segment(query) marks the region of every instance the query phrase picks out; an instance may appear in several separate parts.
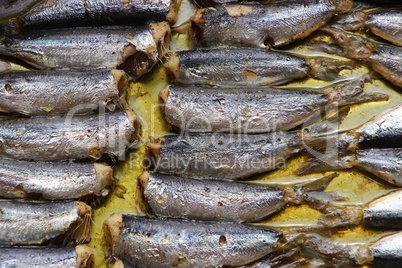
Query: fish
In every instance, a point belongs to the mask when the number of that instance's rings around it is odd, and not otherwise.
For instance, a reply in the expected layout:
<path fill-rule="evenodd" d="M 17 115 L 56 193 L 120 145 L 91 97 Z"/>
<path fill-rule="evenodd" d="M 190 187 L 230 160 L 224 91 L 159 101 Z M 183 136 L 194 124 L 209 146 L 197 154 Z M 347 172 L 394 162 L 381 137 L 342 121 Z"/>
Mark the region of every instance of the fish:
<path fill-rule="evenodd" d="M 7 113 L 16 113 L 31 116 L 53 114 L 66 114 L 73 110 L 76 113 L 90 113 L 100 108 L 107 108 L 113 110 L 116 105 L 123 107 L 125 92 L 128 86 L 128 79 L 124 71 L 120 70 L 69 71 L 59 70 L 40 70 L 42 71 L 10 72 L 0 74 L 0 111 Z"/>
<path fill-rule="evenodd" d="M 364 225 L 371 228 L 393 229 L 397 229 L 402 230 L 402 211 L 400 210 L 402 203 L 402 190 L 397 190 L 379 198 L 369 203 L 364 209 Z"/>
<path fill-rule="evenodd" d="M 393 84 L 399 87 L 402 87 L 402 69 L 399 64 L 402 53 L 402 48 L 397 46 L 390 45 L 382 43 L 377 43 L 364 37 L 363 36 L 332 27 L 326 27 L 321 29 L 332 36 L 335 41 L 342 49 L 341 53 L 350 58 L 362 61 L 368 63 L 374 71 Z M 326 44 L 321 44 L 314 48 L 319 49 L 332 53 L 339 53 Z"/>
<path fill-rule="evenodd" d="M 322 267 L 334 267 L 334 268 L 369 265 L 370 267 L 387 268 L 393 268 L 400 267 L 401 257 L 400 253 L 402 249 L 402 232 L 396 233 L 384 236 L 372 242 L 367 242 L 362 244 L 354 243 L 341 243 L 317 234 L 302 234 L 304 242 L 300 244 L 301 253 L 308 258 L 313 258 L 317 260 L 321 260 L 324 266 Z"/>
<path fill-rule="evenodd" d="M 75 0 L 60 0 L 56 1 L 50 0 L 44 0 L 39 2 L 24 12 L 10 19 L 4 30 L 18 32 L 35 29 L 56 28 L 67 28 L 91 26 L 118 25 L 142 25 L 151 20 L 154 22 L 159 21 L 168 21 L 171 25 L 176 21 L 178 9 L 180 1 L 172 0 L 156 0 L 151 2 L 144 0 L 127 1 L 119 0 L 99 1 L 89 0 L 91 1 Z"/>
<path fill-rule="evenodd" d="M 69 114 L 61 116 L 57 115 L 42 117 L 41 116 L 35 117 L 0 120 L 0 155 L 4 157 L 28 161 L 59 161 L 85 159 L 94 160 L 98 160 L 103 154 L 107 154 L 112 157 L 123 158 L 128 148 L 134 144 L 138 137 L 138 123 L 137 118 L 134 112 L 129 110 L 104 113 L 89 115 L 79 115 Z"/>
<path fill-rule="evenodd" d="M 151 137 L 147 145 L 147 156 L 144 162 L 144 168 L 161 173 L 180 175 L 191 177 L 208 177 L 233 180 L 250 177 L 250 176 L 284 167 L 288 158 L 304 150 L 304 141 L 303 132 L 310 132 L 305 137 L 314 141 L 316 136 L 324 136 L 336 129 L 349 110 L 345 109 L 323 121 L 307 127 L 302 131 L 287 131 L 258 134 L 208 133 L 186 133 L 165 135 L 156 139 Z M 323 138 L 319 137 L 319 141 Z"/>
<path fill-rule="evenodd" d="M 369 172 L 390 183 L 398 186 L 402 186 L 402 179 L 400 170 L 402 166 L 401 150 L 402 146 L 401 138 L 402 132 L 402 123 L 401 119 L 402 107 L 402 103 L 384 111 L 356 129 L 341 133 L 330 142 L 334 145 L 327 147 L 332 149 L 320 155 L 318 159 L 312 154 L 298 170 L 298 175 L 331 170 L 347 169 L 355 166 Z"/>
<path fill-rule="evenodd" d="M 149 71 L 159 60 L 166 52 L 166 50 L 169 46 L 169 40 L 170 28 L 167 22 L 162 22 L 143 26 L 132 27 L 116 26 L 97 28 L 82 27 L 78 28 L 37 30 L 10 36 L 4 36 L 0 38 L 0 55 L 12 57 L 22 60 L 38 69 L 65 69 L 69 70 L 98 69 L 102 68 L 111 69 L 119 68 L 124 70 L 128 73 L 135 79 Z"/>
<path fill-rule="evenodd" d="M 207 47 L 216 46 L 238 46 L 247 47 L 266 48 L 270 45 L 274 47 L 280 47 L 291 43 L 296 40 L 305 38 L 318 29 L 323 26 L 333 17 L 337 14 L 346 11 L 353 7 L 353 2 L 348 0 L 337 1 L 327 0 L 310 0 L 306 1 L 290 0 L 261 5 L 263 4 L 234 4 L 215 6 L 211 8 L 199 9 L 191 19 L 193 32 L 199 45 Z"/>
<path fill-rule="evenodd" d="M 0 3 L 0 20 L 3 20 L 15 16 L 28 9 L 36 3 L 40 1 L 41 0 L 1 0 Z"/>
<path fill-rule="evenodd" d="M 130 266 L 141 267 L 219 267 L 224 265 L 237 266 L 249 263 L 269 253 L 275 247 L 282 236 L 281 232 L 269 228 L 245 225 L 237 223 L 223 222 L 191 221 L 174 219 L 142 217 L 114 213 L 104 222 L 103 229 L 113 256 L 122 260 Z"/>
<path fill-rule="evenodd" d="M 379 93 L 370 93 L 363 91 L 364 78 L 337 83 L 321 90 L 314 90 L 291 88 L 258 87 L 248 88 L 237 86 L 226 88 L 212 89 L 205 86 L 182 86 L 178 85 L 168 86 L 160 92 L 160 98 L 164 104 L 163 111 L 167 122 L 183 131 L 196 132 L 217 132 L 246 133 L 250 134 L 289 130 L 306 122 L 328 107 L 349 105 L 363 102 L 387 100 L 389 96 Z"/>
<path fill-rule="evenodd" d="M 203 48 L 173 52 L 166 54 L 164 65 L 172 76 L 172 82 L 176 83 L 194 85 L 227 86 L 250 86 L 281 85 L 292 81 L 309 77 L 330 81 L 342 78 L 338 73 L 341 69 L 350 68 L 354 65 L 352 62 L 338 61 L 321 58 L 303 58 L 286 53 L 256 48 L 237 48 L 233 47 L 224 49 L 216 48 L 211 49 Z"/>
<path fill-rule="evenodd" d="M 10 70 L 12 67 L 10 63 L 5 61 L 0 60 L 0 73 Z"/>
<path fill-rule="evenodd" d="M 63 235 L 67 236 L 67 241 L 77 241 L 81 242 L 90 240 L 90 227 L 91 207 L 82 202 L 78 201 L 48 202 L 34 202 L 0 201 L 0 245 L 5 245 L 9 246 L 16 245 L 39 245 Z"/>
<path fill-rule="evenodd" d="M 309 196 L 310 192 L 321 192 L 337 175 L 332 175 L 307 183 L 283 188 L 271 186 L 271 187 L 246 183 L 224 180 L 200 178 L 195 179 L 184 177 L 154 173 L 150 173 L 146 171 L 137 178 L 141 186 L 143 198 L 148 206 L 149 213 L 159 217 L 180 218 L 196 220 L 213 221 L 244 222 L 257 222 L 266 218 L 274 214 L 283 209 L 288 205 L 308 204 Z"/>
<path fill-rule="evenodd" d="M 75 247 L 71 246 L 61 247 L 0 247 L 0 262 L 2 268 L 22 268 L 45 267 L 54 268 L 58 267 L 73 268 L 90 268 L 94 254 L 94 250 L 86 245 L 82 244 Z"/>
<path fill-rule="evenodd" d="M 110 166 L 105 163 L 75 162 L 31 162 L 0 158 L 0 196 L 6 198 L 25 198 L 36 199 L 40 198 L 48 200 L 56 200 L 77 199 L 86 196 L 93 195 L 102 197 L 107 195 L 111 186 L 113 170 Z"/>

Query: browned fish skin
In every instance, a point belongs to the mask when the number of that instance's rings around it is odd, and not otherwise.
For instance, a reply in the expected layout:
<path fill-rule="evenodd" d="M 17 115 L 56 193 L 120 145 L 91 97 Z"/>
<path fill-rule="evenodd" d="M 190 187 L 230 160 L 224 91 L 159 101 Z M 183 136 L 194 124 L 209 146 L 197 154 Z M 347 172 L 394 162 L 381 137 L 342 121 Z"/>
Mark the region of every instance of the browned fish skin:
<path fill-rule="evenodd" d="M 298 39 L 305 38 L 313 32 L 321 27 L 337 13 L 345 11 L 352 7 L 352 2 L 348 0 L 337 1 L 311 0 L 305 1 L 292 0 L 263 5 L 237 5 L 217 6 L 213 8 L 201 9 L 192 17 L 193 24 L 200 43 L 205 46 L 220 46 L 224 45 L 266 48 L 268 43 L 275 47 L 286 45 Z"/>
<path fill-rule="evenodd" d="M 386 9 L 381 9 L 371 12 L 367 15 L 368 19 L 365 23 L 366 27 L 370 29 L 372 33 L 383 38 L 383 39 L 387 40 L 396 45 L 402 46 L 402 10 L 399 8 L 384 8 Z"/>
<path fill-rule="evenodd" d="M 36 161 L 57 161 L 74 159 L 86 159 L 97 160 L 105 153 L 118 157 L 123 157 L 130 143 L 136 139 L 138 128 L 135 114 L 130 111 L 117 111 L 119 112 L 80 116 L 69 115 L 61 116 L 36 117 L 7 120 L 0 120 L 0 155 L 7 157 L 21 160 Z"/>
<path fill-rule="evenodd" d="M 2 213 L 0 219 L 0 245 L 26 245 L 41 244 L 50 239 L 72 231 L 71 237 L 80 240 L 85 241 L 89 240 L 89 226 L 84 226 L 87 224 L 91 214 L 91 208 L 82 202 L 69 201 L 61 202 L 27 202 L 5 201 L 0 201 L 0 210 Z"/>
<path fill-rule="evenodd" d="M 24 29 L 65 28 L 80 27 L 87 26 L 118 25 L 124 24 L 133 25 L 131 24 L 141 25 L 150 20 L 155 21 L 164 21 L 169 18 L 171 23 L 175 23 L 175 16 L 168 16 L 169 11 L 176 6 L 176 0 L 132 0 L 128 1 L 120 0 L 60 0 L 56 1 L 52 0 L 43 0 L 36 4 L 26 12 L 20 16 L 16 17 L 12 23 L 16 23 Z"/>
<path fill-rule="evenodd" d="M 164 55 L 165 51 L 164 49 L 169 46 L 169 38 L 170 30 L 169 25 L 165 22 L 160 23 L 155 23 L 148 26 L 126 27 L 88 28 L 77 28 L 44 30 L 32 31 L 28 33 L 0 38 L 0 55 L 10 56 L 23 60 L 32 65 L 38 68 L 67 69 L 96 69 L 103 68 L 112 69 L 120 66 L 135 78 L 149 71 L 158 61 L 159 57 Z"/>
<path fill-rule="evenodd" d="M 0 111 L 8 113 L 19 113 L 27 115 L 65 114 L 69 112 L 82 113 L 92 112 L 100 107 L 104 107 L 111 103 L 120 104 L 119 97 L 123 97 L 128 84 L 126 76 L 123 71 L 119 70 L 105 71 L 79 71 L 81 72 L 69 71 L 45 70 L 43 71 L 11 72 L 0 75 Z"/>
<path fill-rule="evenodd" d="M 112 168 L 106 164 L 102 163 L 97 163 L 81 162 L 77 163 L 73 162 L 33 162 L 14 160 L 4 158 L 0 158 L 0 196 L 8 198 L 28 198 L 32 199 L 37 197 L 49 200 L 57 200 L 74 199 L 89 195 L 104 196 L 108 193 L 108 189 L 111 185 Z"/>
<path fill-rule="evenodd" d="M 128 215 L 114 214 L 104 223 L 104 227 L 108 241 L 112 248 L 113 256 L 121 259 L 131 267 L 195 267 L 199 268 L 243 265 L 251 262 L 269 253 L 281 237 L 282 233 L 269 228 L 251 226 L 235 223 L 222 222 L 192 221 L 173 219 L 139 217 Z"/>

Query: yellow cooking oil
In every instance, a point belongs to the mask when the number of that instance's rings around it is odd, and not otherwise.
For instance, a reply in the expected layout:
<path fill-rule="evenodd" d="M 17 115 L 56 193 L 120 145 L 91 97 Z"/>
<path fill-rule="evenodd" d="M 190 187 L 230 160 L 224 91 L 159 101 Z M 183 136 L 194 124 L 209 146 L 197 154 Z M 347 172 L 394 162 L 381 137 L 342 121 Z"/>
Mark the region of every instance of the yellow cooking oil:
<path fill-rule="evenodd" d="M 131 84 L 127 92 L 127 101 L 132 109 L 136 112 L 142 125 L 140 142 L 128 153 L 125 160 L 116 163 L 114 177 L 115 181 L 114 188 L 108 196 L 97 204 L 93 211 L 91 235 L 92 239 L 89 244 L 95 251 L 93 267 L 112 267 L 113 259 L 108 258 L 106 242 L 102 230 L 103 221 L 112 213 L 117 212 L 139 215 L 145 215 L 146 211 L 137 182 L 137 178 L 144 170 L 143 160 L 146 152 L 145 145 L 150 136 L 159 137 L 171 131 L 168 124 L 164 119 L 163 110 L 157 95 L 169 82 L 168 72 L 160 64 L 149 73 Z M 335 191 L 346 198 L 337 202 L 341 205 L 348 205 L 363 206 L 374 199 L 397 188 L 382 181 L 374 176 L 353 168 L 348 170 L 335 171 L 339 174 L 329 185 L 325 191 Z M 402 102 L 401 90 L 382 80 L 375 80 L 365 86 L 365 91 L 385 93 L 390 96 L 388 101 L 373 102 L 350 106 L 350 112 L 342 124 L 340 129 L 347 130 L 355 128 L 363 124 L 371 118 L 386 109 Z M 315 224 L 322 214 L 306 205 L 285 207 L 281 212 L 255 225 L 271 227 L 281 231 L 286 232 L 292 228 L 303 227 Z M 286 186 L 313 180 L 332 173 L 328 172 L 297 177 L 296 172 L 303 162 L 305 154 L 298 154 L 287 161 L 283 169 L 278 170 L 256 176 L 250 179 L 255 184 Z M 360 226 L 330 230 L 331 237 L 340 242 L 347 243 L 370 243 L 391 232 L 382 230 L 370 230 Z M 191 38 L 186 27 L 189 25 L 188 19 L 196 8 L 187 0 L 183 0 L 178 24 L 172 34 L 171 50 L 182 50 L 189 49 Z M 289 47 L 286 51 L 293 54 L 307 57 L 316 56 L 324 56 L 330 58 L 339 58 L 339 57 L 311 50 L 308 44 L 315 40 L 321 40 L 330 41 L 330 37 L 318 32 L 305 40 Z M 292 83 L 286 86 L 314 88 L 318 90 L 323 87 L 330 85 L 330 83 L 311 79 L 307 79 Z M 347 79 L 352 79 L 370 71 L 367 66 L 358 65 L 352 70 L 345 70 L 341 73 Z"/>

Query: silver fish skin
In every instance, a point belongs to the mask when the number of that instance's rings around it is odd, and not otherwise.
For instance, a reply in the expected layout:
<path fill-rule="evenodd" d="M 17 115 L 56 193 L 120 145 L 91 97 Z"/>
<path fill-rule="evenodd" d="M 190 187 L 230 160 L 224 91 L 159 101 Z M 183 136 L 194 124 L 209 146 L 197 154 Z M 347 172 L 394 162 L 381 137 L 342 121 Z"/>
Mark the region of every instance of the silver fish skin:
<path fill-rule="evenodd" d="M 0 74 L 0 111 L 7 113 L 18 113 L 27 115 L 66 114 L 72 110 L 77 113 L 88 113 L 92 112 L 100 107 L 105 107 L 111 103 L 120 104 L 119 97 L 123 96 L 128 84 L 126 76 L 122 70 L 102 71 L 72 71 L 42 70 L 44 71 L 11 72 Z"/>
<path fill-rule="evenodd" d="M 0 20 L 3 20 L 15 16 L 28 9 L 36 3 L 40 1 L 41 0 L 1 0 L 0 3 Z"/>
<path fill-rule="evenodd" d="M 306 37 L 316 30 L 323 26 L 336 14 L 347 10 L 351 8 L 353 4 L 350 0 L 334 1 L 313 0 L 303 1 L 291 0 L 263 5 L 224 5 L 198 10 L 192 18 L 194 29 L 201 45 L 206 46 L 223 46 L 221 45 L 267 48 L 267 43 L 275 47 L 283 46 L 292 42 Z"/>
<path fill-rule="evenodd" d="M 177 15 L 174 9 L 176 5 L 176 0 L 135 0 L 131 1 L 113 0 L 91 0 L 87 1 L 79 0 L 45 0 L 41 1 L 19 16 L 15 17 L 9 26 L 19 27 L 23 29 L 67 28 L 90 26 L 117 25 L 130 24 L 143 25 L 151 19 L 154 21 L 161 21 L 170 20 L 170 23 L 174 23 Z M 172 14 L 168 14 L 170 10 Z"/>
<path fill-rule="evenodd" d="M 93 249 L 92 249 L 85 245 L 80 245 L 76 247 L 67 246 L 65 247 L 52 247 L 48 248 L 40 247 L 0 247 L 0 268 L 38 268 L 42 267 L 57 268 L 89 268 L 92 262 L 91 260 L 93 256 Z"/>
<path fill-rule="evenodd" d="M 399 8 L 384 8 L 371 12 L 367 15 L 368 19 L 365 23 L 366 27 L 373 33 L 378 36 L 398 46 L 402 46 L 402 10 Z"/>
<path fill-rule="evenodd" d="M 135 114 L 130 111 L 116 111 L 118 112 L 79 116 L 72 115 L 39 117 L 21 118 L 9 120 L 0 120 L 0 155 L 5 157 L 29 161 L 57 161 L 83 159 L 98 160 L 104 153 L 118 157 L 123 157 L 129 145 L 136 140 L 138 128 Z"/>
<path fill-rule="evenodd" d="M 304 184 L 281 188 L 272 186 L 273 187 L 224 180 L 200 178 L 193 179 L 191 178 L 145 172 L 137 178 L 141 186 L 143 197 L 150 209 L 150 212 L 159 217 L 180 218 L 210 221 L 251 222 L 257 222 L 277 212 L 285 207 L 285 205 L 293 205 L 305 203 L 309 203 L 309 196 L 310 192 L 317 193 L 322 191 L 331 182 L 335 175 L 324 177 L 315 181 Z"/>
<path fill-rule="evenodd" d="M 41 162 L 32 162 L 15 160 L 0 158 L 0 196 L 7 198 L 31 198 L 39 195 L 41 198 L 49 200 L 56 200 L 75 199 L 89 195 L 104 196 L 108 193 L 108 189 L 111 184 L 112 168 L 104 163 L 95 163 Z"/>
<path fill-rule="evenodd" d="M 385 148 L 402 148 L 402 104 L 399 104 L 383 112 L 376 116 L 354 131 L 357 135 L 358 140 L 357 143 L 358 147 L 362 149 L 367 148 L 372 148 L 376 147 Z"/>
<path fill-rule="evenodd" d="M 399 268 L 402 261 L 402 257 L 400 253 L 402 250 L 402 232 L 398 232 L 398 233 L 384 237 L 374 243 L 369 247 L 371 255 L 373 258 L 372 266 L 380 268 Z"/>
<path fill-rule="evenodd" d="M 177 135 L 166 135 L 159 139 L 148 144 L 148 148 L 151 160 L 154 165 L 153 170 L 161 173 L 181 175 L 191 177 L 209 177 L 229 179 L 233 180 L 250 176 L 282 167 L 285 163 L 286 159 L 302 150 L 301 140 L 296 132 L 274 132 L 265 134 L 247 135 L 224 133 L 213 133 L 191 134 L 185 136 Z"/>
<path fill-rule="evenodd" d="M 139 179 L 143 189 L 143 194 L 144 198 L 154 214 L 158 216 L 174 218 L 185 218 L 197 220 L 227 221 L 236 222 L 256 222 L 282 209 L 286 203 L 284 190 L 278 187 L 271 187 L 213 179 L 192 179 L 184 177 L 173 176 L 156 173 L 144 173 Z"/>
<path fill-rule="evenodd" d="M 103 68 L 112 69 L 121 66 L 135 78 L 147 72 L 155 65 L 159 58 L 158 52 L 162 56 L 164 52 L 162 47 L 168 47 L 168 39 L 167 35 L 171 32 L 167 22 L 163 22 L 146 26 L 126 27 L 84 28 L 55 29 L 45 30 L 31 31 L 25 34 L 20 34 L 13 36 L 3 37 L 0 41 L 0 55 L 14 57 L 22 60 L 40 69 L 46 68 L 59 69 L 96 69 Z"/>
<path fill-rule="evenodd" d="M 373 201 L 364 208 L 364 224 L 369 227 L 374 228 L 378 228 L 397 229 L 402 230 L 402 209 L 401 211 L 402 203 L 402 190 L 397 190 L 399 191 L 392 192 L 384 196 Z"/>
<path fill-rule="evenodd" d="M 41 244 L 53 238 L 69 232 L 74 233 L 75 232 L 80 233 L 79 229 L 84 228 L 84 231 L 76 237 L 71 233 L 72 237 L 84 241 L 88 240 L 89 234 L 89 226 L 83 226 L 89 224 L 88 220 L 91 213 L 91 208 L 82 202 L 69 201 L 61 202 L 44 202 L 40 203 L 28 202 L 4 201 L 0 201 L 0 245 L 30 245 Z M 81 228 L 76 228 L 80 226 L 81 224 Z"/>
<path fill-rule="evenodd" d="M 394 185 L 402 186 L 402 148 L 391 148 L 389 149 L 377 149 L 357 150 L 356 155 L 356 162 L 353 164 L 359 168 L 369 172 L 386 181 Z"/>
<path fill-rule="evenodd" d="M 104 224 L 110 234 L 116 233 L 108 236 L 112 246 L 112 255 L 133 266 L 138 267 L 217 267 L 225 265 L 234 266 L 246 264 L 267 254 L 275 247 L 283 233 L 267 228 L 244 225 L 236 223 L 225 223 L 171 219 L 139 217 L 127 215 L 120 215 L 114 214 Z M 116 229 L 116 227 L 120 229 L 115 231 L 109 229 Z"/>
<path fill-rule="evenodd" d="M 164 64 L 172 73 L 174 77 L 174 81 L 184 84 L 189 84 L 229 86 L 233 85 L 242 86 L 269 85 L 278 85 L 309 76 L 313 72 L 308 61 L 302 58 L 288 54 L 261 49 L 247 48 L 205 49 L 200 47 L 199 49 L 184 51 L 179 51 L 175 54 L 167 57 L 168 62 Z"/>

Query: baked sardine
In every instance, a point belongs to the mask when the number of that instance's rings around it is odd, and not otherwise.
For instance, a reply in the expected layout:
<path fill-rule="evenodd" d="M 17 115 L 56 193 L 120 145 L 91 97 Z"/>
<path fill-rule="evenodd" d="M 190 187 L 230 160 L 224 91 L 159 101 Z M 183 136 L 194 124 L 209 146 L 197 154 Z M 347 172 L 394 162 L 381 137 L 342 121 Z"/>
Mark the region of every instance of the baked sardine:
<path fill-rule="evenodd" d="M 332 0 L 309 0 L 305 1 L 293 0 L 288 0 L 262 5 L 257 4 L 241 5 L 222 5 L 198 10 L 192 18 L 193 26 L 194 31 L 201 45 L 206 46 L 237 46 L 265 48 L 269 45 L 276 47 L 282 46 L 306 37 L 316 30 L 323 26 L 336 14 L 349 10 L 353 4 L 351 1 L 347 0 L 336 1 Z"/>
<path fill-rule="evenodd" d="M 59 116 L 37 117 L 0 120 L 0 155 L 5 157 L 30 161 L 58 161 L 65 160 L 86 159 L 97 160 L 104 154 L 117 157 L 123 157 L 128 147 L 136 140 L 138 129 L 138 123 L 135 114 L 131 111 L 118 111 L 116 112 L 81 116 L 71 115 Z"/>
<path fill-rule="evenodd" d="M 94 254 L 93 249 L 85 245 L 79 245 L 76 247 L 53 247 L 49 248 L 41 247 L 0 247 L 0 263 L 2 268 L 38 268 L 42 267 L 55 268 L 91 268 L 92 259 Z"/>
<path fill-rule="evenodd" d="M 123 100 L 128 83 L 126 75 L 123 70 L 101 71 L 70 71 L 44 70 L 43 71 L 11 72 L 0 74 L 0 111 L 7 113 L 18 113 L 26 115 L 66 114 L 72 111 L 75 113 L 85 113 L 92 112 L 100 107 L 108 107 L 108 104 L 123 106 Z"/>
<path fill-rule="evenodd" d="M 327 60 L 323 58 L 313 58 L 305 59 L 290 54 L 255 48 L 237 48 L 211 49 L 199 48 L 199 49 L 180 51 L 169 53 L 166 57 L 165 67 L 169 70 L 173 77 L 172 81 L 184 84 L 190 84 L 228 86 L 280 85 L 295 80 L 310 77 L 329 81 L 342 77 L 337 73 L 344 68 L 350 68 L 354 64 L 343 61 Z"/>
<path fill-rule="evenodd" d="M 117 68 L 121 68 L 129 73 L 135 78 L 147 72 L 158 62 L 159 58 L 163 56 L 169 46 L 169 40 L 170 30 L 169 26 L 166 22 L 150 24 L 149 26 L 127 27 L 92 28 L 75 28 L 32 31 L 24 34 L 20 34 L 13 36 L 7 36 L 0 38 L 0 55 L 14 57 L 22 60 L 38 68 L 67 69 L 90 69 L 105 68 L 110 69 Z"/>
<path fill-rule="evenodd" d="M 36 198 L 38 197 L 50 200 L 74 199 L 89 195 L 104 196 L 108 193 L 112 178 L 112 168 L 104 163 L 85 163 L 81 162 L 77 163 L 59 162 L 30 162 L 0 158 L 0 196 L 7 198 Z"/>
<path fill-rule="evenodd" d="M 128 1 L 118 0 L 56 0 L 42 0 L 22 14 L 13 18 L 7 26 L 15 31 L 20 31 L 24 29 L 64 28 L 80 27 L 87 26 L 120 25 L 124 24 L 129 25 L 142 25 L 149 21 L 163 21 L 167 20 L 172 24 L 176 21 L 179 4 L 174 0 L 132 0 Z"/>
<path fill-rule="evenodd" d="M 28 202 L 6 201 L 0 201 L 0 245 L 26 245 L 41 244 L 51 239 L 56 238 L 61 235 L 66 235 L 69 239 L 66 241 L 75 240 L 80 242 L 89 240 L 91 207 L 82 202 L 77 201 L 53 202 Z"/>
<path fill-rule="evenodd" d="M 244 225 L 236 223 L 225 223 L 198 221 L 191 221 L 172 219 L 160 219 L 117 214 L 113 214 L 104 222 L 104 228 L 107 239 L 111 247 L 112 255 L 120 259 L 131 266 L 136 267 L 203 267 L 237 266 L 251 262 L 269 253 L 281 237 L 282 233 L 268 228 Z"/>
<path fill-rule="evenodd" d="M 159 94 L 164 103 L 164 114 L 168 123 L 183 130 L 193 132 L 217 132 L 244 133 L 262 133 L 288 130 L 307 122 L 311 117 L 315 116 L 327 107 L 348 105 L 370 101 L 387 100 L 388 96 L 384 94 L 370 93 L 363 91 L 364 79 L 343 82 L 332 85 L 319 91 L 303 89 L 256 87 L 252 88 L 237 87 L 223 88 L 215 88 L 191 86 L 168 86 Z"/>
<path fill-rule="evenodd" d="M 182 218 L 197 220 L 214 221 L 247 222 L 257 222 L 285 208 L 286 205 L 294 205 L 298 204 L 309 203 L 309 196 L 310 192 L 324 194 L 323 191 L 336 175 L 328 176 L 309 183 L 282 188 L 259 185 L 223 180 L 199 178 L 195 179 L 155 173 L 144 172 L 138 179 L 141 186 L 144 199 L 149 207 L 150 212 L 159 217 Z"/>

